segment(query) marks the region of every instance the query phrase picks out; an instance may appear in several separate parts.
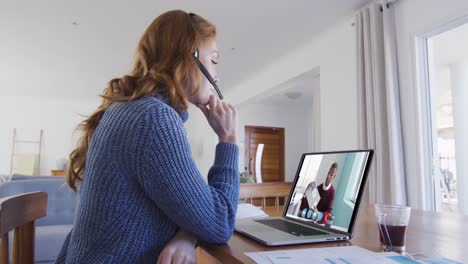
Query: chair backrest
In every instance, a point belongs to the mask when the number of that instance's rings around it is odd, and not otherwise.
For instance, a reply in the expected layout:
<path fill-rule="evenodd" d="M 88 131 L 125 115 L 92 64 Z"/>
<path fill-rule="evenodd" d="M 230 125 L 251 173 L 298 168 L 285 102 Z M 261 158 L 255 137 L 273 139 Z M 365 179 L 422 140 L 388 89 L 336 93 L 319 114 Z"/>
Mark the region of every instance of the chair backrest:
<path fill-rule="evenodd" d="M 288 196 L 290 192 L 292 184 L 291 182 L 269 182 L 265 183 L 240 183 L 240 191 L 239 198 L 244 199 L 248 202 L 248 199 L 250 199 L 250 203 L 252 203 L 252 199 L 257 198 L 262 198 L 262 206 L 265 207 L 266 203 L 266 198 L 275 198 L 275 205 L 279 207 L 279 198 Z"/>
<path fill-rule="evenodd" d="M 20 263 L 28 264 L 34 262 L 35 223 L 35 220 L 46 216 L 47 204 L 47 192 L 31 192 L 33 193 L 28 193 L 10 196 L 0 199 L 0 234 L 1 238 L 0 253 L 0 264 L 5 264 L 9 263 L 9 247 L 8 243 L 9 238 L 8 233 L 14 229 L 12 259 L 12 264 Z"/>
<path fill-rule="evenodd" d="M 41 219 L 36 222 L 37 226 L 73 224 L 78 197 L 65 183 L 64 178 L 48 176 L 51 179 L 20 180 L 11 181 L 0 185 L 0 198 L 18 194 L 33 192 L 48 192 L 48 201 L 47 216 Z"/>

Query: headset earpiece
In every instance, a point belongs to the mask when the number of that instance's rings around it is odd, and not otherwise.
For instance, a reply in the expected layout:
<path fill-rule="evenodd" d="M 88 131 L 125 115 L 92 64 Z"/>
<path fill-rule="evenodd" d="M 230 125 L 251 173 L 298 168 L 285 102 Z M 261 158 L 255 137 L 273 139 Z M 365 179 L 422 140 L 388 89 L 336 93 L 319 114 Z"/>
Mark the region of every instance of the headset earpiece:
<path fill-rule="evenodd" d="M 195 49 L 194 53 L 193 51 L 193 56 L 197 64 L 197 65 L 203 74 L 212 85 L 217 93 L 219 97 L 222 101 L 223 98 L 223 94 L 222 96 L 221 92 L 216 83 L 208 71 L 203 65 L 199 59 L 199 53 L 198 49 Z M 192 25 L 195 26 L 195 14 L 193 13 L 189 13 L 190 17 L 191 17 Z"/>

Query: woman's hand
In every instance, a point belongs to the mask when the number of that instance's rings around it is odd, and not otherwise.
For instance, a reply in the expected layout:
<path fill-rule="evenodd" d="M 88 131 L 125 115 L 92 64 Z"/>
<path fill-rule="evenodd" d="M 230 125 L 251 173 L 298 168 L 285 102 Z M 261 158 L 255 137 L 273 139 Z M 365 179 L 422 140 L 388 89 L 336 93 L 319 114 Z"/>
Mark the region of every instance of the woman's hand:
<path fill-rule="evenodd" d="M 168 242 L 159 256 L 157 264 L 189 264 L 196 263 L 196 255 L 195 248 L 197 243 L 197 239 L 191 235 L 180 229 L 175 236 Z"/>
<path fill-rule="evenodd" d="M 208 106 L 202 105 L 197 105 L 201 110 L 204 114 L 208 121 L 210 125 L 218 136 L 220 142 L 228 142 L 236 144 L 238 139 L 236 138 L 237 132 L 237 112 L 235 108 L 231 105 L 224 102 L 217 98 L 213 94 L 210 97 Z"/>

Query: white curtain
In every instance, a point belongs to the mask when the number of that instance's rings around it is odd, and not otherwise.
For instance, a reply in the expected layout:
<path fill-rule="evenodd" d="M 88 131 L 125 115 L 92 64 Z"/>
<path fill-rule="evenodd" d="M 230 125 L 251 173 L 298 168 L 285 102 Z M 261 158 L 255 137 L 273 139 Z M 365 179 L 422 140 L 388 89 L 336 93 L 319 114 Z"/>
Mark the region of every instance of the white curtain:
<path fill-rule="evenodd" d="M 368 182 L 368 198 L 370 203 L 400 204 L 407 205 L 406 192 L 403 145 L 402 138 L 402 128 L 400 115 L 399 92 L 396 53 L 395 26 L 392 8 L 387 8 L 386 2 L 380 1 L 369 4 L 356 14 L 357 38 L 358 110 L 359 143 L 361 148 L 371 148 L 375 150 L 375 154 Z"/>

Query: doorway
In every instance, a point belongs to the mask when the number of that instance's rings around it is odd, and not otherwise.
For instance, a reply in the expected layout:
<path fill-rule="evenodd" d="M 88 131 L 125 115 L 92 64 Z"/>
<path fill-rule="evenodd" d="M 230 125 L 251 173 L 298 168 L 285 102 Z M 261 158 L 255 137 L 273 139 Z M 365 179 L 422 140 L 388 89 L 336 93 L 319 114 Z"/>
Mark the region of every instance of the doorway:
<path fill-rule="evenodd" d="M 422 85 L 422 106 L 427 111 L 422 111 L 422 120 L 426 129 L 422 137 L 426 143 L 425 167 L 433 172 L 426 179 L 432 187 L 432 201 L 437 211 L 446 212 L 460 211 L 468 214 L 468 205 L 460 200 L 468 200 L 468 178 L 464 176 L 468 175 L 468 166 L 462 162 L 468 155 L 468 120 L 466 116 L 466 104 L 468 96 L 468 52 L 466 48 L 468 44 L 468 18 L 464 18 L 442 27 L 420 39 L 419 54 L 422 59 L 419 66 L 422 70 L 420 78 Z"/>
<path fill-rule="evenodd" d="M 275 127 L 249 126 L 245 126 L 245 159 L 246 169 L 249 175 L 257 182 L 284 182 L 285 178 L 285 128 Z"/>

